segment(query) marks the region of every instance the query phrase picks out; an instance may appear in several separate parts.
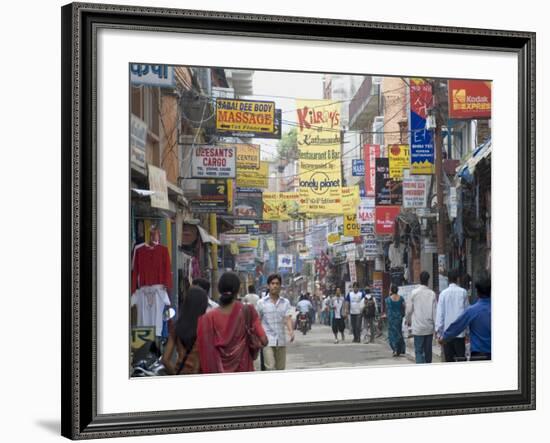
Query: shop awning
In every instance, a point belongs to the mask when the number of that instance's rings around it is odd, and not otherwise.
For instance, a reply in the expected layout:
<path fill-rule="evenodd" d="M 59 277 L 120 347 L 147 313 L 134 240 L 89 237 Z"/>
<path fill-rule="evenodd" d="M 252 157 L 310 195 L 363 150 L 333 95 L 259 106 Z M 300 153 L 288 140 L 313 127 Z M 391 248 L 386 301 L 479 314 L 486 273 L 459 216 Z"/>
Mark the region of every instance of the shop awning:
<path fill-rule="evenodd" d="M 490 138 L 488 141 L 481 145 L 476 148 L 473 152 L 470 158 L 458 169 L 457 176 L 464 179 L 468 182 L 472 181 L 473 177 L 476 167 L 480 161 L 490 156 L 492 151 L 492 143 Z"/>
<path fill-rule="evenodd" d="M 202 243 L 209 243 L 219 245 L 221 245 L 220 241 L 219 241 L 214 237 L 209 234 L 205 229 L 198 225 L 197 226 L 201 239 Z"/>

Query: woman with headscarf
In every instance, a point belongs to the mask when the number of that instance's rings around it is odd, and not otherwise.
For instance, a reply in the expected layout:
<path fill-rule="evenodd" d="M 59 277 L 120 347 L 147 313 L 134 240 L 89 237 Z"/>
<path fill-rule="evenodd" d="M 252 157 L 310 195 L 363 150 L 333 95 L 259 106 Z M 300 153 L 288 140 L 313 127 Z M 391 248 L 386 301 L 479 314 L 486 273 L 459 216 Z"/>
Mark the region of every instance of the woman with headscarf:
<path fill-rule="evenodd" d="M 167 370 L 168 374 L 195 374 L 200 372 L 200 364 L 196 340 L 197 336 L 197 326 L 199 318 L 205 313 L 208 306 L 208 296 L 206 292 L 198 286 L 191 286 L 182 304 L 179 316 L 174 326 L 169 328 L 169 338 L 162 359 L 162 361 Z M 173 361 L 173 353 L 175 349 L 177 352 L 177 357 L 174 365 Z"/>
<path fill-rule="evenodd" d="M 240 288 L 240 278 L 232 272 L 226 272 L 219 278 L 218 289 L 220 294 L 219 307 L 210 311 L 199 319 L 197 338 L 201 370 L 202 373 L 243 372 L 254 371 L 253 360 L 249 346 L 249 342 L 246 327 L 247 317 L 249 322 L 249 328 L 260 340 L 264 347 L 267 343 L 267 338 L 258 315 L 255 309 L 251 309 L 236 299 Z"/>

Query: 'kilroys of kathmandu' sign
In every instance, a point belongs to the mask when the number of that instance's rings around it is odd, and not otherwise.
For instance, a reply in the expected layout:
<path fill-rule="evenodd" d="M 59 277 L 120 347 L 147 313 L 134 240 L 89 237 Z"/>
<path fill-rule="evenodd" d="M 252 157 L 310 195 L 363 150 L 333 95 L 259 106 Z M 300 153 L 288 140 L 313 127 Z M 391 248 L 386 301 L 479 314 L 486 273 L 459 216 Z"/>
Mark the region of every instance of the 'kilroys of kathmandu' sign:
<path fill-rule="evenodd" d="M 342 184 L 341 169 L 340 104 L 330 100 L 296 100 L 298 130 L 297 139 L 299 162 L 299 181 L 300 207 L 301 211 L 310 214 L 341 214 L 341 188 Z"/>

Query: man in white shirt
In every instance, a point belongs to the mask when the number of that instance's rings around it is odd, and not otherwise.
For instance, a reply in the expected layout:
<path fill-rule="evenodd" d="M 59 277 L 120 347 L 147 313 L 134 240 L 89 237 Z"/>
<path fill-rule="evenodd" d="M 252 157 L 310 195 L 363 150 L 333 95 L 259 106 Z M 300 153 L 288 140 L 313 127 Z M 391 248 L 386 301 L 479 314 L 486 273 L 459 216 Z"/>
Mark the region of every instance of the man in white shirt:
<path fill-rule="evenodd" d="M 436 314 L 437 304 L 435 292 L 427 287 L 430 276 L 428 272 L 424 271 L 420 275 L 420 286 L 413 291 L 407 301 L 406 310 L 406 322 L 410 327 L 412 323 L 412 333 L 414 337 L 415 353 L 416 363 L 432 363 L 432 345 Z"/>
<path fill-rule="evenodd" d="M 286 358 L 287 334 L 288 332 L 290 342 L 294 342 L 294 329 L 292 323 L 292 308 L 288 299 L 280 296 L 282 277 L 278 274 L 272 274 L 268 277 L 268 281 L 269 294 L 257 302 L 257 310 L 268 339 L 268 345 L 263 350 L 264 365 L 266 370 L 284 370 L 286 365 Z"/>
<path fill-rule="evenodd" d="M 256 293 L 255 286 L 253 285 L 249 285 L 248 288 L 248 292 L 243 298 L 243 303 L 252 305 L 255 309 L 260 298 Z"/>
<path fill-rule="evenodd" d="M 297 303 L 296 308 L 299 314 L 305 314 L 307 319 L 308 330 L 311 329 L 311 319 L 310 315 L 313 310 L 313 306 L 312 304 L 308 299 L 306 295 L 301 295 L 300 297 L 300 301 Z M 297 329 L 298 323 L 298 315 L 296 318 L 296 322 L 295 329 Z"/>
<path fill-rule="evenodd" d="M 346 317 L 344 297 L 342 297 L 340 288 L 337 286 L 334 297 L 331 297 L 331 303 L 330 307 L 333 315 L 332 322 L 332 329 L 335 339 L 335 344 L 339 343 L 338 336 L 339 331 L 343 342 L 345 339 L 344 333 L 345 325 L 345 319 Z"/>
<path fill-rule="evenodd" d="M 346 311 L 350 313 L 351 319 L 351 328 L 353 335 L 353 343 L 360 343 L 361 333 L 362 314 L 362 310 L 364 305 L 364 298 L 365 296 L 363 292 L 359 290 L 357 282 L 354 282 L 352 288 L 354 289 L 348 293 L 345 298 L 346 304 Z"/>
<path fill-rule="evenodd" d="M 440 293 L 437 309 L 435 329 L 438 340 L 441 340 L 445 331 L 465 310 L 469 304 L 467 291 L 456 284 L 458 279 L 458 272 L 454 269 L 449 271 L 448 276 L 449 286 Z M 458 358 L 465 358 L 465 333 L 464 331 L 451 340 L 444 343 L 443 348 L 446 362 L 454 362 Z"/>

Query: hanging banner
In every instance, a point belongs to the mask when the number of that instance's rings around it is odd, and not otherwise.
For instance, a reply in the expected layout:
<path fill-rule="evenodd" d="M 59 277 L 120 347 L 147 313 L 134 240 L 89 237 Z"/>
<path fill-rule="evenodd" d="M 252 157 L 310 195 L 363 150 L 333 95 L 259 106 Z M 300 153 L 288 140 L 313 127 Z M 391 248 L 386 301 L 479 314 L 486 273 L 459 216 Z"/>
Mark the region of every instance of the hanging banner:
<path fill-rule="evenodd" d="M 394 233 L 395 221 L 396 217 L 399 215 L 401 207 L 397 206 L 377 206 L 375 209 L 375 230 L 376 234 L 381 235 L 390 235 Z"/>
<path fill-rule="evenodd" d="M 298 201 L 299 197 L 298 192 L 263 192 L 263 220 L 268 221 L 281 221 L 290 220 L 297 217 L 300 207 Z"/>
<path fill-rule="evenodd" d="M 402 183 L 403 189 L 403 208 L 425 208 L 427 205 L 428 192 L 429 180 L 430 180 L 429 176 L 419 175 L 410 175 L 409 171 L 405 169 Z"/>
<path fill-rule="evenodd" d="M 270 101 L 264 101 L 242 100 L 222 98 L 216 98 L 216 131 L 223 135 L 255 137 L 264 134 L 272 134 L 274 130 L 275 103 Z"/>
<path fill-rule="evenodd" d="M 350 215 L 344 215 L 343 232 L 344 236 L 356 237 L 361 235 L 360 230 L 360 226 L 358 222 L 355 214 Z"/>
<path fill-rule="evenodd" d="M 411 156 L 411 174 L 425 174 L 429 175 L 434 173 L 434 147 L 432 134 L 426 127 L 427 110 L 433 106 L 433 97 L 431 85 L 422 79 L 410 78 L 410 102 Z"/>
<path fill-rule="evenodd" d="M 410 169 L 410 151 L 408 145 L 403 145 L 395 144 L 393 145 L 389 145 L 388 148 L 389 168 L 390 178 L 394 180 L 401 180 L 403 177 L 403 169 Z"/>
<path fill-rule="evenodd" d="M 375 160 L 381 156 L 381 149 L 380 145 L 366 144 L 364 146 L 364 158 L 365 166 L 364 164 L 365 174 L 365 197 L 375 197 L 375 189 L 376 167 Z"/>
<path fill-rule="evenodd" d="M 167 187 L 166 174 L 165 170 L 161 169 L 149 164 L 148 169 L 149 189 L 155 192 L 150 196 L 151 200 L 151 206 L 154 207 L 169 210 L 168 192 Z"/>
<path fill-rule="evenodd" d="M 342 194 L 342 198 L 341 213 L 344 214 L 355 214 L 360 201 L 359 190 L 359 186 L 352 186 L 350 187 L 342 187 L 341 190 Z"/>
<path fill-rule="evenodd" d="M 234 146 L 221 147 L 212 145 L 194 146 L 192 149 L 192 156 L 191 160 L 192 172 L 191 178 L 234 178 L 236 171 L 236 150 Z"/>
<path fill-rule="evenodd" d="M 269 177 L 268 168 L 269 167 L 268 162 L 262 161 L 261 160 L 259 168 L 254 169 L 246 167 L 247 168 L 242 168 L 237 165 L 237 174 L 236 183 L 239 188 L 249 188 L 264 189 L 268 188 L 268 181 Z"/>
<path fill-rule="evenodd" d="M 375 198 L 368 198 L 366 199 L 361 199 L 359 204 L 357 208 L 357 220 L 360 225 L 370 225 L 374 226 L 375 220 Z"/>
<path fill-rule="evenodd" d="M 336 103 L 332 100 L 296 100 L 298 130 L 297 139 L 299 163 L 299 180 L 300 204 L 302 212 L 313 214 L 341 214 L 341 188 L 342 184 L 341 171 L 341 152 L 340 103 Z"/>
<path fill-rule="evenodd" d="M 449 118 L 458 119 L 486 119 L 491 118 L 491 90 L 492 82 L 488 81 L 466 80 L 448 80 L 448 92 L 449 104 L 448 106 Z"/>

